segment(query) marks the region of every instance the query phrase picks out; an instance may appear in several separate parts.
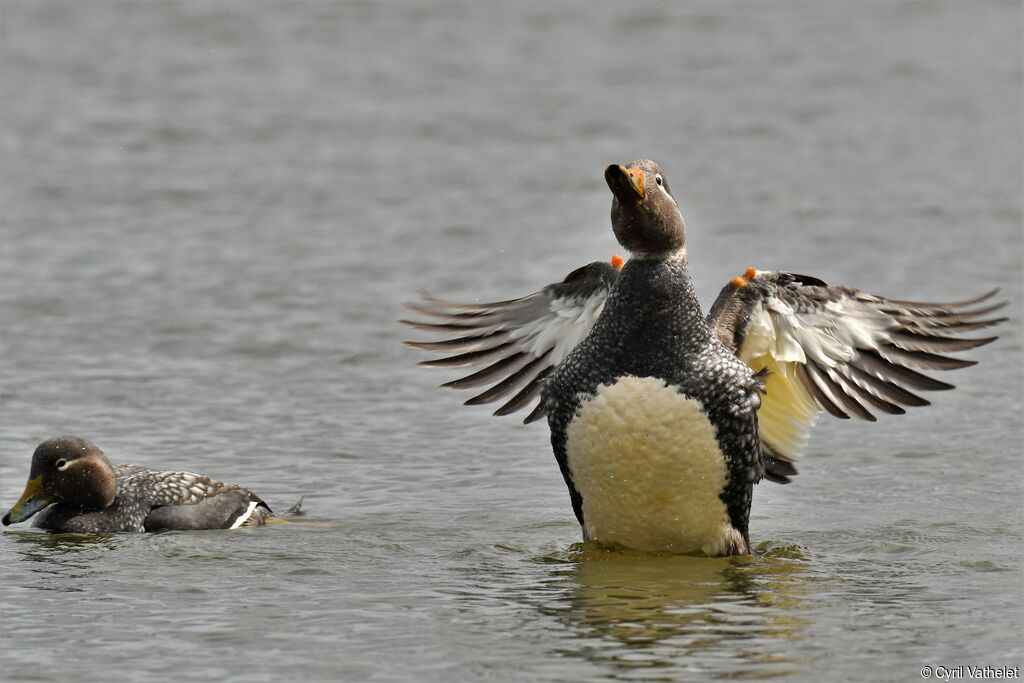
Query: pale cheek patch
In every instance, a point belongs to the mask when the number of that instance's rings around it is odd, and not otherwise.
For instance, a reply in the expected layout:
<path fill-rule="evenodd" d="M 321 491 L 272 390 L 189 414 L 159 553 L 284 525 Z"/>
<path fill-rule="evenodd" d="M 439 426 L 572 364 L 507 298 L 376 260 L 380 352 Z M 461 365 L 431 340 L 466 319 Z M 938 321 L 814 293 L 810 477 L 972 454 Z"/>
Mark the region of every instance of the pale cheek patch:
<path fill-rule="evenodd" d="M 699 403 L 654 378 L 625 377 L 610 386 L 601 386 L 593 399 L 583 404 L 567 431 L 567 457 L 573 481 L 583 498 L 584 534 L 587 539 L 650 551 L 724 553 L 734 532 L 720 496 L 726 481 L 726 466 L 711 424 Z"/>

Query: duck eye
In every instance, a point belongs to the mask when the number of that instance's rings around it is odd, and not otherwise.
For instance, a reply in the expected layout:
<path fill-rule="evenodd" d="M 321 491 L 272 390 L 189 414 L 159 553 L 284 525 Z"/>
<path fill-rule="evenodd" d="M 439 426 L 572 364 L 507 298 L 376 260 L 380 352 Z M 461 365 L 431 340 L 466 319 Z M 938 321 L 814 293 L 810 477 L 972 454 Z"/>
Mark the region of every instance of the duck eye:
<path fill-rule="evenodd" d="M 660 174 L 655 176 L 655 181 L 657 185 L 662 186 L 663 186 L 663 179 L 661 175 Z"/>
<path fill-rule="evenodd" d="M 55 464 L 57 470 L 61 471 L 65 470 L 68 466 L 68 461 L 62 458 L 58 460 Z"/>

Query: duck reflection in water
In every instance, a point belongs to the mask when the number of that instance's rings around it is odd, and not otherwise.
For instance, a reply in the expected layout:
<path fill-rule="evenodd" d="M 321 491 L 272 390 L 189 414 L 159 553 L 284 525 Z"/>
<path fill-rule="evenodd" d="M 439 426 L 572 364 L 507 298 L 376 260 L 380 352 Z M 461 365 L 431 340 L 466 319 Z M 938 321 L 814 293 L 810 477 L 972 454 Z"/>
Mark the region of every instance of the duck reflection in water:
<path fill-rule="evenodd" d="M 6 540 L 12 542 L 11 549 L 22 560 L 31 564 L 30 570 L 23 575 L 31 578 L 31 587 L 62 592 L 86 592 L 95 587 L 89 583 L 97 571 L 97 562 L 109 557 L 131 543 L 125 537 L 114 534 L 77 534 L 73 533 L 45 534 L 27 530 L 14 530 L 5 532 Z"/>
<path fill-rule="evenodd" d="M 756 556 L 708 559 L 699 557 L 648 554 L 635 551 L 603 549 L 588 543 L 574 546 L 572 571 L 566 576 L 574 585 L 568 602 L 547 608 L 576 634 L 579 645 L 561 650 L 563 654 L 586 659 L 598 664 L 631 671 L 645 668 L 653 679 L 697 674 L 754 677 L 784 675 L 800 668 L 783 654 L 778 640 L 799 639 L 807 622 L 793 616 L 803 602 L 805 573 L 803 559 L 794 547 L 762 547 L 763 554 Z"/>

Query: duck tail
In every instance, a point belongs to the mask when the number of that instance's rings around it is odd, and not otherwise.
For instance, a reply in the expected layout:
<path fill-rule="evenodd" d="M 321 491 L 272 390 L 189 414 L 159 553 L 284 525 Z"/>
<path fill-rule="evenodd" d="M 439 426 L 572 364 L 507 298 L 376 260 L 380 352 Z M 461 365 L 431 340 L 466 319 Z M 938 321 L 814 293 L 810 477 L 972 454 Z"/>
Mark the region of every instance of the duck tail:
<path fill-rule="evenodd" d="M 285 514 L 292 516 L 300 516 L 306 513 L 302 508 L 305 496 L 304 495 L 299 498 L 297 502 L 287 509 Z"/>

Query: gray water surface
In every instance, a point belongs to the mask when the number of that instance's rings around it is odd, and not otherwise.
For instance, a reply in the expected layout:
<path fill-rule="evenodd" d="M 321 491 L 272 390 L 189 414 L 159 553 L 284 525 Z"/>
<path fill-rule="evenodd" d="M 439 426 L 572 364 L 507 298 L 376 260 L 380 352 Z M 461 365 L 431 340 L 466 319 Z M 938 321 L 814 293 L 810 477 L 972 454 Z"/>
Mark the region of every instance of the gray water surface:
<path fill-rule="evenodd" d="M 116 461 L 195 470 L 250 487 L 281 511 L 305 494 L 306 517 L 257 530 L 88 537 L 48 536 L 23 525 L 0 532 L 0 677 L 5 681 L 252 681 L 675 680 L 782 677 L 792 680 L 919 680 L 922 666 L 1022 665 L 1022 257 L 1021 6 L 1014 2 L 892 3 L 22 2 L 0 3 L 0 218 L 0 508 L 19 496 L 35 444 L 58 432 L 87 435 Z M 1000 286 L 1012 318 L 998 342 L 970 353 L 980 365 L 943 376 L 959 386 L 909 415 L 868 424 L 822 419 L 795 483 L 757 487 L 750 532 L 763 557 L 716 559 L 647 556 L 583 546 L 543 427 L 459 405 L 467 397 L 435 387 L 455 375 L 415 367 L 424 356 L 403 346 L 402 304 L 422 289 L 454 299 L 502 299 L 530 293 L 584 263 L 619 252 L 609 228 L 603 166 L 639 157 L 659 160 L 687 217 L 691 269 L 706 306 L 722 284 L 749 266 L 798 271 L 897 298 L 957 300 Z"/>

